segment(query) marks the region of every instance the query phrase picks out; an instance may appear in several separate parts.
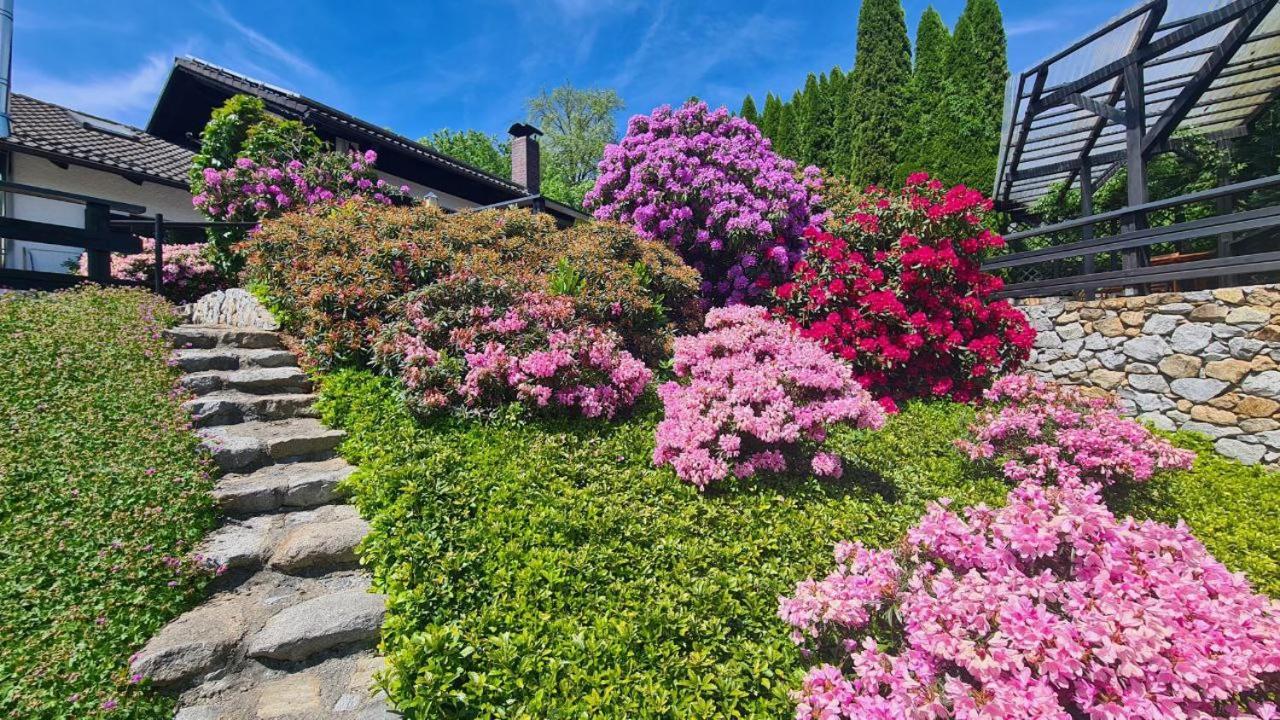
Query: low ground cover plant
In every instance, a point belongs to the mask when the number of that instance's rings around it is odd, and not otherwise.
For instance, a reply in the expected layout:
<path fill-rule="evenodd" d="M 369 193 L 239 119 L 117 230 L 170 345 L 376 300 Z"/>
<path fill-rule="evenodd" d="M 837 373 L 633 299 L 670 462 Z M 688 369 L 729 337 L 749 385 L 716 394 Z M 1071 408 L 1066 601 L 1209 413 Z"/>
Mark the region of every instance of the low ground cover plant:
<path fill-rule="evenodd" d="M 858 381 L 876 396 L 893 398 L 934 397 L 971 401 L 996 378 L 1016 370 L 1028 356 L 1035 334 L 1022 314 L 1006 302 L 990 298 L 1001 286 L 1001 280 L 980 270 L 982 252 L 1002 246 L 1004 240 L 984 227 L 992 203 L 977 191 L 962 187 L 948 189 L 924 175 L 915 175 L 900 193 L 869 187 L 852 217 L 830 221 L 825 229 L 807 229 L 808 250 L 793 267 L 793 278 L 775 289 L 775 311 L 834 354 L 853 365 Z"/>
<path fill-rule="evenodd" d="M 732 116 L 726 109 L 710 110 L 704 102 L 692 101 L 677 110 L 663 105 L 648 115 L 634 115 L 621 142 L 606 147 L 595 187 L 586 194 L 585 205 L 598 219 L 617 221 L 634 228 L 642 237 L 664 243 L 675 250 L 703 276 L 702 295 L 706 307 L 757 301 L 767 296 L 767 291 L 785 278 L 803 248 L 802 231 L 819 217 L 820 179 L 817 169 L 810 167 L 798 172 L 795 163 L 775 154 L 771 145 L 749 121 Z"/>
<path fill-rule="evenodd" d="M 127 658 L 164 624 L 193 603 L 209 576 L 193 568 L 186 556 L 215 523 L 208 469 L 172 389 L 177 372 L 166 365 L 168 349 L 158 333 L 175 319 L 171 305 L 143 291 L 87 289 L 50 294 L 0 294 L 0 496 L 0 632 L 0 716 L 30 718 L 172 718 L 172 701 L 143 691 L 127 674 Z"/>
<path fill-rule="evenodd" d="M 184 244 L 165 244 L 162 248 L 162 261 L 161 272 L 163 293 L 166 298 L 175 302 L 191 302 L 210 292 L 220 289 L 225 286 L 226 280 L 205 255 L 205 245 L 197 243 Z M 154 239 L 141 237 L 142 248 L 140 254 L 111 254 L 110 274 L 112 278 L 139 283 L 149 286 L 153 283 L 155 270 Z M 78 271 L 82 276 L 88 273 L 87 254 L 80 257 Z"/>
<path fill-rule="evenodd" d="M 876 429 L 884 423 L 883 409 L 854 380 L 850 368 L 783 324 L 769 318 L 763 307 L 737 306 L 710 310 L 707 316 L 705 333 L 676 340 L 674 370 L 677 379 L 658 388 L 664 407 L 664 418 L 657 428 L 654 461 L 659 466 L 670 465 L 681 479 L 703 489 L 732 475 L 747 478 L 759 472 L 775 473 L 808 469 L 818 476 L 838 478 L 844 473 L 840 457 L 821 449 L 831 428 L 839 424 Z"/>

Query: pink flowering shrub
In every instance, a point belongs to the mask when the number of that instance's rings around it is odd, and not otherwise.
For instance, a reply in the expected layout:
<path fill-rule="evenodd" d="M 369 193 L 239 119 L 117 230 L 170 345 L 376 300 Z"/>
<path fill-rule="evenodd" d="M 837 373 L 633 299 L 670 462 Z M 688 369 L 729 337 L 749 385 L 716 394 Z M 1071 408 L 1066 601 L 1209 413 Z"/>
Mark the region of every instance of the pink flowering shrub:
<path fill-rule="evenodd" d="M 705 307 L 754 301 L 765 297 L 768 289 L 784 279 L 803 248 L 802 231 L 818 217 L 820 179 L 817 169 L 811 167 L 798 174 L 794 163 L 775 154 L 770 143 L 751 122 L 731 116 L 724 107 L 712 112 L 703 102 L 692 102 L 677 110 L 665 105 L 648 114 L 631 118 L 625 138 L 606 148 L 596 185 L 585 197 L 585 205 L 599 219 L 615 220 L 633 227 L 642 237 L 666 243 L 703 275 L 702 295 Z"/>
<path fill-rule="evenodd" d="M 205 256 L 205 246 L 197 243 L 187 244 L 165 244 L 162 248 L 163 264 L 161 270 L 164 296 L 175 302 L 190 302 L 225 285 L 225 280 Z M 112 279 L 142 283 L 151 288 L 154 280 L 155 265 L 154 254 L 155 242 L 150 238 L 141 238 L 142 252 L 135 254 L 112 254 L 110 272 Z M 87 275 L 88 269 L 87 254 L 81 254 L 78 269 L 80 274 Z"/>
<path fill-rule="evenodd" d="M 640 399 L 652 378 L 651 370 L 623 349 L 617 334 L 579 320 L 572 299 L 516 290 L 513 286 L 458 273 L 411 294 L 399 303 L 397 310 L 402 319 L 392 324 L 375 350 L 378 364 L 401 378 L 413 406 L 426 413 L 443 408 L 492 409 L 515 400 L 532 408 L 572 410 L 587 418 L 611 418 Z"/>
<path fill-rule="evenodd" d="M 1028 356 L 1036 335 L 1024 316 L 1006 301 L 991 298 L 1001 287 L 1001 279 L 980 270 L 983 252 L 1003 245 L 1003 238 L 983 228 L 992 205 L 980 192 L 960 186 L 948 190 L 925 174 L 912 175 L 903 191 L 891 193 L 875 187 L 867 189 L 851 218 L 830 218 L 827 232 L 812 227 L 807 233 L 809 249 L 793 268 L 793 279 L 775 288 L 775 312 L 786 318 L 805 335 L 854 366 L 857 379 L 875 395 L 898 400 L 919 397 L 943 397 L 965 402 L 975 399 L 993 379 L 1017 369 Z"/>
<path fill-rule="evenodd" d="M 836 546 L 836 569 L 824 579 L 799 582 L 792 597 L 780 599 L 780 617 L 794 628 L 794 638 L 828 661 L 811 669 L 795 695 L 797 720 L 862 720 L 870 718 L 1109 720 L 1181 718 L 1276 718 L 1280 678 L 1280 603 L 1254 592 L 1243 576 L 1226 571 L 1184 527 L 1116 518 L 1101 503 L 1098 486 L 1053 487 L 1026 482 L 1010 492 L 1008 505 L 998 510 L 977 507 L 960 516 L 936 504 L 911 532 L 900 551 L 872 551 L 852 542 Z"/>
<path fill-rule="evenodd" d="M 1120 416 L 1114 396 L 1086 396 L 1080 389 L 1048 382 L 1028 375 L 1013 375 L 997 380 L 984 396 L 989 404 L 979 415 L 979 422 L 971 428 L 975 440 L 958 443 L 973 460 L 1003 459 L 1004 474 L 1010 481 L 1077 486 L 1084 484 L 1110 485 L 1121 482 L 1144 482 L 1160 469 L 1190 469 L 1196 455 L 1192 451 L 1179 449 L 1152 434 L 1140 423 Z"/>
<path fill-rule="evenodd" d="M 746 477 L 762 471 L 784 472 L 796 458 L 806 459 L 814 474 L 838 478 L 842 473 L 841 458 L 820 450 L 830 426 L 841 423 L 876 429 L 885 421 L 883 411 L 855 381 L 849 368 L 812 342 L 802 339 L 784 325 L 769 319 L 763 308 L 739 306 L 709 311 L 705 321 L 706 333 L 676 339 L 674 370 L 680 380 L 667 383 L 658 389 L 666 414 L 656 430 L 655 465 L 671 465 L 680 478 L 702 489 L 731 475 Z"/>

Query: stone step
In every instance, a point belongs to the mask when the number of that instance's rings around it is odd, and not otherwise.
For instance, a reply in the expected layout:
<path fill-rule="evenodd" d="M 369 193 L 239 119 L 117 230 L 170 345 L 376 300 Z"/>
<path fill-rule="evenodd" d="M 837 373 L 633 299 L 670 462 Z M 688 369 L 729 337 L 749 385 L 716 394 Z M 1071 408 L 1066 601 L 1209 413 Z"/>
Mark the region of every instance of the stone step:
<path fill-rule="evenodd" d="M 316 417 L 313 405 L 317 396 L 307 393 L 275 394 L 267 395 L 246 393 L 232 390 L 222 390 L 213 392 L 188 401 L 182 406 L 189 412 L 196 427 L 206 427 L 256 421 L 266 421 L 305 417 Z"/>
<path fill-rule="evenodd" d="M 229 658 L 246 631 L 247 616 L 243 605 L 235 599 L 206 603 L 182 615 L 167 625 L 130 659 L 131 672 L 150 678 L 154 685 L 163 687 L 183 684 L 218 668 Z"/>
<path fill-rule="evenodd" d="M 220 468 L 225 472 L 247 472 L 272 463 L 292 458 L 300 458 L 330 452 L 337 446 L 345 435 L 343 431 L 330 429 L 317 420 L 309 418 L 297 418 L 286 420 L 263 422 L 252 422 L 203 428 L 196 431 Z"/>
<path fill-rule="evenodd" d="M 278 333 L 250 328 L 215 325 L 200 325 L 191 324 L 178 326 L 163 331 L 166 337 L 174 348 L 194 348 L 207 349 L 216 347 L 250 349 L 281 348 L 282 344 Z"/>
<path fill-rule="evenodd" d="M 254 394 L 294 394 L 311 392 L 311 383 L 304 372 L 296 367 L 279 367 L 275 368 L 259 368 L 225 371 L 207 371 L 188 374 L 181 377 L 179 381 L 180 386 L 196 395 L 201 396 L 220 391 L 237 391 Z"/>
<path fill-rule="evenodd" d="M 289 607 L 270 618 L 261 630 L 251 636 L 248 642 L 249 657 L 301 662 L 319 653 L 342 645 L 377 642 L 385 612 L 385 596 L 356 589 L 329 594 Z"/>
<path fill-rule="evenodd" d="M 216 347 L 208 348 L 176 349 L 171 356 L 173 363 L 184 372 L 190 373 L 214 370 L 235 370 L 251 368 L 276 368 L 296 365 L 296 357 L 287 350 L 270 348 L 250 349 Z"/>
<path fill-rule="evenodd" d="M 269 567 L 278 571 L 291 574 L 312 571 L 327 572 L 353 566 L 358 563 L 356 548 L 368 533 L 370 528 L 368 522 L 358 517 L 332 522 L 313 522 L 299 524 L 285 532 L 276 546 L 268 562 Z"/>
<path fill-rule="evenodd" d="M 221 508 L 227 514 L 241 516 L 273 512 L 282 508 L 301 508 L 321 506 L 338 499 L 338 484 L 354 471 L 353 467 L 340 458 L 321 461 L 271 465 L 249 474 L 231 474 L 220 479 L 213 493 Z"/>

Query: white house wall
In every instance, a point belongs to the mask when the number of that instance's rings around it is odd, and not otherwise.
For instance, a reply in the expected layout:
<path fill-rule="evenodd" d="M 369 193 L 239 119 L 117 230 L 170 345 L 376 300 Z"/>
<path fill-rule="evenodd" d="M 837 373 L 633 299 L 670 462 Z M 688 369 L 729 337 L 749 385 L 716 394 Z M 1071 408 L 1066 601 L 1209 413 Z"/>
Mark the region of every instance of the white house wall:
<path fill-rule="evenodd" d="M 145 182 L 140 185 L 115 174 L 72 165 L 64 169 L 41 157 L 14 152 L 11 162 L 11 178 L 13 182 L 144 206 L 148 215 L 163 213 L 168 220 L 196 221 L 204 219 L 193 209 L 190 192 L 169 186 Z M 83 228 L 84 210 L 83 205 L 13 194 L 8 214 L 14 218 Z M 71 248 L 23 241 L 13 241 L 6 259 L 6 267 L 51 272 L 63 272 L 67 261 L 77 261 L 82 251 Z"/>

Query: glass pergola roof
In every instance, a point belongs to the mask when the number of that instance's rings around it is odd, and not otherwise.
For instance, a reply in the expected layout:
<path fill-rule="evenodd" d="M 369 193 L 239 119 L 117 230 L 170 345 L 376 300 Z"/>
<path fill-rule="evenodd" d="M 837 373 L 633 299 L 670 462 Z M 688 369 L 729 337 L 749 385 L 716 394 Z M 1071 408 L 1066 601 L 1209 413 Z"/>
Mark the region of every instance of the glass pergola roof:
<path fill-rule="evenodd" d="M 1130 102 L 1124 81 L 1126 69 L 1141 81 L 1145 103 L 1134 103 L 1135 112 L 1146 112 L 1140 142 L 1145 157 L 1171 149 L 1176 134 L 1195 133 L 1219 140 L 1247 134 L 1248 126 L 1280 89 L 1280 0 L 1150 0 L 1132 8 L 1063 51 L 1010 80 L 994 197 L 1006 208 L 1026 207 L 1054 189 L 1078 185 L 1082 171 L 1087 169 L 1096 186 L 1125 166 L 1129 138 Z"/>

